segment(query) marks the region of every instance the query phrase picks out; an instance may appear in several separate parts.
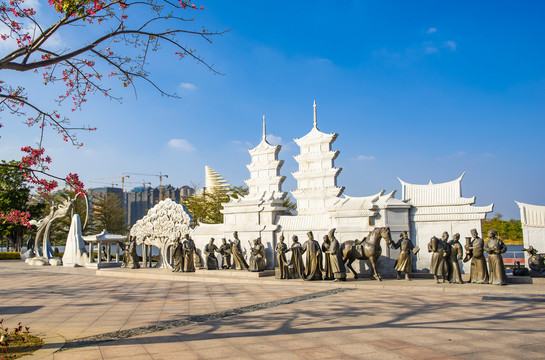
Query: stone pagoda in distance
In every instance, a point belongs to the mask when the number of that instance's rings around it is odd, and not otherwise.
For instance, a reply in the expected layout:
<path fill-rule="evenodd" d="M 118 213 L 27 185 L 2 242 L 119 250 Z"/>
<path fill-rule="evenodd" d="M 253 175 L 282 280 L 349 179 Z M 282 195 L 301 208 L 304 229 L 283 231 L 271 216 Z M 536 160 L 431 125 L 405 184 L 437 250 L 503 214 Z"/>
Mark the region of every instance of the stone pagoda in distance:
<path fill-rule="evenodd" d="M 319 131 L 317 124 L 316 103 L 314 100 L 314 125 L 310 132 L 301 138 L 294 140 L 300 148 L 300 154 L 294 157 L 299 165 L 299 171 L 291 173 L 297 181 L 298 187 L 292 194 L 297 201 L 297 211 L 298 215 L 305 215 L 322 214 L 328 211 L 332 205 L 336 201 L 343 191 L 344 187 L 337 187 L 337 177 L 343 168 L 334 168 L 334 161 L 339 154 L 339 151 L 332 151 L 331 146 L 338 136 L 336 133 L 328 134 Z"/>
<path fill-rule="evenodd" d="M 282 145 L 272 145 L 267 142 L 265 116 L 263 116 L 263 133 L 261 142 L 254 148 L 248 150 L 251 157 L 251 163 L 247 165 L 251 177 L 245 181 L 248 187 L 248 194 L 243 197 L 236 199 L 232 198 L 229 203 L 223 204 L 224 223 L 221 227 L 222 232 L 229 238 L 234 230 L 239 232 L 240 239 L 254 239 L 261 236 L 263 244 L 274 244 L 274 232 L 279 228 L 276 224 L 276 218 L 287 210 L 282 206 L 287 194 L 282 191 L 282 184 L 286 177 L 279 174 L 284 161 L 277 158 Z M 266 249 L 268 257 L 273 255 L 270 245 Z"/>
<path fill-rule="evenodd" d="M 198 247 L 204 247 L 211 237 L 232 239 L 233 232 L 237 231 L 242 242 L 243 252 L 249 252 L 248 242 L 260 237 L 265 248 L 268 269 L 273 269 L 275 262 L 274 249 L 281 234 L 285 237 L 288 248 L 292 243 L 292 236 L 296 235 L 302 243 L 307 239 L 307 232 L 312 231 L 315 239 L 320 240 L 332 229 L 336 229 L 335 235 L 339 241 L 360 240 L 369 234 L 375 227 L 389 227 L 393 241 L 397 239 L 402 231 L 407 231 L 411 240 L 422 249 L 426 249 L 431 236 L 440 236 L 444 230 L 452 235 L 458 231 L 462 237 L 469 236 L 470 230 L 474 228 L 481 234 L 481 221 L 493 208 L 493 204 L 483 207 L 474 206 L 475 198 L 462 198 L 461 193 L 461 177 L 451 182 L 436 184 L 415 185 L 400 181 L 403 189 L 402 199 L 395 198 L 395 190 L 387 193 L 384 189 L 374 195 L 359 197 L 346 195 L 344 187 L 337 186 L 337 177 L 342 169 L 333 165 L 340 152 L 331 149 L 337 137 L 336 133 L 327 134 L 318 130 L 316 104 L 314 101 L 314 123 L 312 129 L 304 136 L 294 140 L 300 148 L 300 153 L 294 157 L 300 168 L 292 174 L 297 181 L 297 189 L 291 192 L 297 203 L 296 215 L 287 214 L 283 205 L 287 194 L 281 190 L 285 177 L 279 174 L 284 161 L 277 159 L 282 146 L 271 146 L 266 139 L 265 119 L 263 119 L 263 133 L 261 141 L 255 148 L 248 150 L 252 161 L 247 166 L 251 176 L 246 182 L 250 192 L 241 198 L 233 199 L 223 205 L 224 224 L 200 224 L 195 230 L 193 235 Z M 393 272 L 393 265 L 399 251 L 384 247 L 378 270 L 383 273 Z M 429 253 L 420 250 L 415 266 L 416 270 L 425 270 L 429 265 Z M 356 271 L 364 271 L 366 266 L 361 262 L 355 265 Z"/>

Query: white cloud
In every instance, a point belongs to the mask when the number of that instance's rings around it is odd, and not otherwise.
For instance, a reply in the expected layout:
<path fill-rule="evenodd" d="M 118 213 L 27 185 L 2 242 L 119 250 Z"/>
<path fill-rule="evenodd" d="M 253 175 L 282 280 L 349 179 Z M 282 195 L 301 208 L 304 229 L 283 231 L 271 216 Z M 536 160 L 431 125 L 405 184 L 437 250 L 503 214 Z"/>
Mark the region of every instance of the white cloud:
<path fill-rule="evenodd" d="M 433 34 L 437 32 L 437 28 L 433 27 L 431 27 L 427 30 L 427 34 Z"/>
<path fill-rule="evenodd" d="M 373 51 L 372 55 L 376 57 L 393 58 L 399 58 L 401 54 L 394 52 L 387 50 L 389 49 L 383 48 L 382 49 L 374 51 Z"/>
<path fill-rule="evenodd" d="M 330 59 L 324 58 L 317 58 L 316 60 L 318 63 L 331 64 L 333 63 Z"/>
<path fill-rule="evenodd" d="M 185 139 L 172 139 L 168 141 L 168 147 L 185 151 L 196 151 L 195 147 L 191 144 Z"/>
<path fill-rule="evenodd" d="M 47 45 L 53 48 L 58 49 L 66 46 L 66 44 L 58 33 L 54 33 L 47 41 Z"/>
<path fill-rule="evenodd" d="M 431 54 L 438 53 L 438 49 L 436 47 L 432 46 L 427 46 L 424 48 L 424 52 L 427 54 Z"/>
<path fill-rule="evenodd" d="M 232 143 L 236 145 L 244 145 L 250 147 L 254 146 L 251 144 L 253 143 L 251 143 L 247 141 L 233 140 Z"/>
<path fill-rule="evenodd" d="M 357 157 L 352 160 L 361 161 L 370 161 L 375 160 L 375 156 L 369 155 L 358 155 Z"/>
<path fill-rule="evenodd" d="M 197 90 L 197 86 L 191 83 L 189 83 L 183 82 L 179 84 L 179 88 L 182 90 L 194 91 Z"/>
<path fill-rule="evenodd" d="M 462 157 L 467 155 L 467 152 L 465 151 L 457 151 L 456 153 L 452 154 L 449 156 L 447 157 L 451 158 Z"/>
<path fill-rule="evenodd" d="M 25 8 L 32 8 L 35 10 L 37 10 L 41 8 L 41 4 L 39 0 L 25 0 L 23 6 Z"/>
<path fill-rule="evenodd" d="M 278 136 L 276 136 L 272 134 L 267 134 L 266 137 L 267 141 L 272 145 L 278 145 L 282 144 L 282 138 Z"/>
<path fill-rule="evenodd" d="M 452 51 L 456 51 L 457 45 L 454 41 L 449 40 L 445 42 L 445 46 L 451 50 Z"/>

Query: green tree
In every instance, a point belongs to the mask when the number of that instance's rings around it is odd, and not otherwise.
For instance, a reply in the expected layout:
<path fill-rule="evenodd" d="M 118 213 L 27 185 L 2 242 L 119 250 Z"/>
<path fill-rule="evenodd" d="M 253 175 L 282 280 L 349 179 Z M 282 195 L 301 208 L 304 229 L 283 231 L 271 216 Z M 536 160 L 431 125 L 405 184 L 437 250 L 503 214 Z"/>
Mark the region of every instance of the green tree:
<path fill-rule="evenodd" d="M 98 195 L 94 197 L 91 205 L 92 209 L 90 232 L 95 234 L 105 230 L 112 234 L 126 234 L 128 229 L 126 221 L 127 215 L 123 205 L 123 203 L 119 196 L 110 193 L 105 195 Z"/>
<path fill-rule="evenodd" d="M 29 218 L 39 216 L 43 208 L 43 204 L 32 202 L 30 197 L 31 191 L 26 182 L 24 176 L 24 171 L 17 167 L 18 163 L 14 161 L 6 162 L 2 160 L 2 164 L 11 166 L 0 166 L 0 213 L 6 214 L 15 212 L 28 219 Z M 20 221 L 8 221 L 4 220 L 0 220 L 0 237 L 6 241 L 6 247 L 16 251 L 21 250 L 24 235 L 31 230 Z"/>
<path fill-rule="evenodd" d="M 240 186 L 234 186 L 227 189 L 219 189 L 211 191 L 203 191 L 194 195 L 182 199 L 181 202 L 186 208 L 193 218 L 196 224 L 200 223 L 215 224 L 223 223 L 223 215 L 221 211 L 223 208 L 223 203 L 229 202 L 231 197 L 237 199 L 248 194 L 249 190 L 247 186 L 242 185 Z M 284 200 L 283 205 L 286 209 L 285 214 L 291 214 L 296 210 L 296 205 L 289 196 Z"/>
<path fill-rule="evenodd" d="M 520 220 L 511 219 L 509 220 L 503 220 L 503 215 L 498 213 L 492 218 L 483 220 L 482 225 L 483 237 L 487 237 L 486 236 L 489 230 L 495 229 L 498 233 L 498 237 L 503 241 L 508 244 L 523 244 L 523 236 L 521 222 Z"/>
<path fill-rule="evenodd" d="M 218 189 L 211 191 L 202 191 L 186 198 L 181 199 L 181 203 L 185 206 L 187 210 L 192 217 L 195 225 L 200 223 L 215 224 L 223 223 L 223 214 L 219 211 L 223 208 L 222 204 L 230 201 L 229 190 L 223 189 Z"/>

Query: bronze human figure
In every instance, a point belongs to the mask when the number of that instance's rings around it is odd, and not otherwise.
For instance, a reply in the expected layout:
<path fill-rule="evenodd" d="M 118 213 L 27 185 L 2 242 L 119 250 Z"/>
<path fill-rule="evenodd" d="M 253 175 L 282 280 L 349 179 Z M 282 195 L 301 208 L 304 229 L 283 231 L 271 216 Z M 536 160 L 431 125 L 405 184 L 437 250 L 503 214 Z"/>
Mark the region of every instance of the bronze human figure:
<path fill-rule="evenodd" d="M 433 236 L 428 244 L 428 252 L 432 252 L 431 262 L 430 267 L 430 273 L 433 274 L 435 281 L 439 283 L 438 277 L 441 276 L 444 283 L 448 275 L 448 270 L 446 266 L 446 259 L 449 255 L 447 246 L 445 242 L 437 237 Z M 448 239 L 448 233 L 444 232 L 443 235 L 443 239 Z"/>
<path fill-rule="evenodd" d="M 215 238 L 211 238 L 209 242 L 204 248 L 205 260 L 206 266 L 208 270 L 214 270 L 218 269 L 218 261 L 215 254 L 217 252 L 219 252 L 218 248 L 214 243 Z"/>
<path fill-rule="evenodd" d="M 354 275 L 354 278 L 359 278 L 351 265 L 354 260 L 369 260 L 372 270 L 371 278 L 381 281 L 382 279 L 376 269 L 378 260 L 382 252 L 380 240 L 384 239 L 388 247 L 391 243 L 390 227 L 379 227 L 372 230 L 368 236 L 359 241 L 355 240 L 350 240 L 343 242 L 341 246 L 342 258 L 346 265 Z"/>
<path fill-rule="evenodd" d="M 195 247 L 194 241 L 190 238 L 189 234 L 184 234 L 184 240 L 182 245 L 183 249 L 183 256 L 184 260 L 183 265 L 183 272 L 195 272 L 195 263 L 194 259 Z"/>
<path fill-rule="evenodd" d="M 488 233 L 488 237 L 487 241 L 484 246 L 484 251 L 488 252 L 489 276 L 489 283 L 496 285 L 507 285 L 507 277 L 503 260 L 502 254 L 506 252 L 507 248 L 503 241 L 496 237 L 497 233 L 495 230 L 490 230 Z"/>
<path fill-rule="evenodd" d="M 304 276 L 304 280 L 322 280 L 322 255 L 321 248 L 318 242 L 314 239 L 313 234 L 310 230 L 307 234 L 308 240 L 303 244 L 302 249 L 302 254 L 306 253 L 306 264 Z"/>
<path fill-rule="evenodd" d="M 286 256 L 288 250 L 287 246 L 284 242 L 284 237 L 283 232 L 279 237 L 279 241 L 276 246 L 275 251 L 277 254 L 277 259 L 279 271 L 279 279 L 289 279 L 288 266 L 288 262 Z"/>
<path fill-rule="evenodd" d="M 528 259 L 528 265 L 530 269 L 528 274 L 533 277 L 545 277 L 545 253 L 538 253 L 538 250 L 534 248 L 530 245 L 527 249 L 523 248 L 522 250 L 526 252 L 530 255 Z"/>
<path fill-rule="evenodd" d="M 469 237 L 465 237 L 466 241 L 466 243 L 464 247 L 466 252 L 466 254 L 463 260 L 464 263 L 468 262 L 472 257 L 472 250 L 470 249 L 472 241 L 472 237 L 471 236 Z"/>
<path fill-rule="evenodd" d="M 231 245 L 227 243 L 226 239 L 222 237 L 222 244 L 219 249 L 219 251 L 222 256 L 222 269 L 230 269 L 231 267 Z"/>
<path fill-rule="evenodd" d="M 328 233 L 330 243 L 329 254 L 331 265 L 332 271 L 336 282 L 342 281 L 346 281 L 346 272 L 345 263 L 343 257 L 343 253 L 340 244 L 334 235 L 335 228 Z"/>
<path fill-rule="evenodd" d="M 412 255 L 417 253 L 419 249 L 415 248 L 406 231 L 401 231 L 400 238 L 397 243 L 392 241 L 391 247 L 395 249 L 400 248 L 400 252 L 396 261 L 394 267 L 397 271 L 397 279 L 400 280 L 401 278 L 401 273 L 404 272 L 406 280 L 410 280 L 410 274 L 412 270 Z"/>
<path fill-rule="evenodd" d="M 448 279 L 450 283 L 463 283 L 461 275 L 461 269 L 460 271 L 459 261 L 461 261 L 463 257 L 463 247 L 459 242 L 460 236 L 459 232 L 453 235 L 453 240 L 449 241 L 450 253 L 448 258 L 449 268 L 449 272 Z"/>
<path fill-rule="evenodd" d="M 266 266 L 265 249 L 261 242 L 261 240 L 258 236 L 258 238 L 254 240 L 253 247 L 250 242 L 250 252 L 251 254 L 249 262 L 249 271 L 255 272 L 259 272 L 264 271 Z"/>
<path fill-rule="evenodd" d="M 523 248 L 522 250 L 528 253 L 529 256 L 528 261 L 528 265 L 530 269 L 528 274 L 532 277 L 545 277 L 545 254 L 541 253 L 538 253 L 538 250 L 534 248 L 530 245 L 527 249 Z"/>
<path fill-rule="evenodd" d="M 183 242 L 180 236 L 177 239 L 177 244 L 173 253 L 173 272 L 182 272 L 183 270 L 184 259 L 183 252 Z"/>
<path fill-rule="evenodd" d="M 233 267 L 237 270 L 246 270 L 248 269 L 248 265 L 245 259 L 243 254 L 241 245 L 240 240 L 238 237 L 238 232 L 236 231 L 233 233 L 234 241 L 230 242 L 231 244 L 231 253 L 233 257 L 233 263 L 234 261 Z"/>
<path fill-rule="evenodd" d="M 330 243 L 328 235 L 324 235 L 323 238 L 322 248 L 322 252 L 325 256 L 324 255 L 323 270 L 323 280 L 334 280 L 334 276 L 333 271 L 331 265 L 331 260 L 329 255 L 330 247 Z"/>
<path fill-rule="evenodd" d="M 290 262 L 288 265 L 293 267 L 293 278 L 300 278 L 304 279 L 304 274 L 305 270 L 303 261 L 302 256 L 302 246 L 298 241 L 298 237 L 295 235 L 293 235 L 292 238 L 293 243 L 288 251 L 291 251 L 292 255 L 291 256 Z"/>
<path fill-rule="evenodd" d="M 140 267 L 140 261 L 136 252 L 136 236 L 130 236 L 129 234 L 129 245 L 128 250 L 124 252 L 128 259 L 126 266 L 127 268 L 132 269 L 139 269 Z"/>
<path fill-rule="evenodd" d="M 135 269 L 140 268 L 139 258 L 138 257 L 137 253 L 136 240 L 136 236 L 132 236 L 128 236 L 129 241 L 125 248 L 124 257 L 122 267 L 130 268 L 131 269 Z"/>
<path fill-rule="evenodd" d="M 466 244 L 466 255 L 469 255 L 471 257 L 466 256 L 465 262 L 470 260 L 471 258 L 470 278 L 469 282 L 477 284 L 488 284 L 489 282 L 488 272 L 487 268 L 486 261 L 484 254 L 484 241 L 478 235 L 476 229 L 472 229 L 471 232 L 473 238 L 470 242 L 469 246 Z"/>

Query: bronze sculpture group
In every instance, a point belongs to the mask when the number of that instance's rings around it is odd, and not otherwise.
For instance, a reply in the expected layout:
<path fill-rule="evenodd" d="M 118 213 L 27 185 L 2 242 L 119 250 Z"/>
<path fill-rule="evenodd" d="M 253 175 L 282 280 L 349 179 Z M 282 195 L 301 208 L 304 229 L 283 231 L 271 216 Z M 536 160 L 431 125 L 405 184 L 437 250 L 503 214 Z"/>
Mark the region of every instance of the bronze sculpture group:
<path fill-rule="evenodd" d="M 195 244 L 188 234 L 185 234 L 183 238 L 178 238 L 176 247 L 173 254 L 173 272 L 195 272 Z"/>
<path fill-rule="evenodd" d="M 330 230 L 323 238 L 322 244 L 315 240 L 312 231 L 307 232 L 307 239 L 302 245 L 296 235 L 292 235 L 292 244 L 289 248 L 282 233 L 275 248 L 278 266 L 277 277 L 283 279 L 324 280 L 346 281 L 346 267 L 358 278 L 351 264 L 356 260 L 369 260 L 371 267 L 371 279 L 383 280 L 377 270 L 378 259 L 382 253 L 381 239 L 385 240 L 387 246 L 400 251 L 394 266 L 399 280 L 404 272 L 405 280 L 410 280 L 414 255 L 418 254 L 419 248 L 413 245 L 406 231 L 402 231 L 398 242 L 392 241 L 389 227 L 378 227 L 371 231 L 368 236 L 360 240 L 351 240 L 340 243 L 335 236 L 335 229 Z M 489 231 L 486 242 L 479 237 L 476 229 L 471 229 L 471 237 L 466 237 L 465 247 L 459 242 L 460 234 L 454 234 L 453 239 L 449 241 L 449 233 L 444 231 L 440 239 L 433 235 L 428 245 L 428 250 L 431 254 L 430 272 L 438 284 L 440 277 L 443 282 L 462 284 L 460 261 L 471 262 L 469 283 L 507 285 L 507 278 L 502 255 L 507 249 L 506 245 L 498 238 L 495 230 Z M 204 247 L 205 265 L 208 270 L 215 270 L 219 268 L 217 254 L 221 255 L 222 261 L 221 268 L 257 272 L 264 271 L 267 265 L 264 245 L 259 237 L 250 243 L 249 259 L 247 263 L 236 230 L 233 234 L 234 241 L 223 239 L 220 248 L 214 244 L 214 238 Z M 194 242 L 187 233 L 183 238 L 178 238 L 173 254 L 173 272 L 194 272 L 196 250 Z M 525 250 L 530 255 L 529 262 L 532 276 L 545 276 L 545 254 L 539 254 L 532 246 Z M 123 267 L 138 268 L 135 239 L 129 236 Z M 464 247 L 467 254 L 463 258 Z M 488 253 L 488 262 L 484 254 Z"/>
<path fill-rule="evenodd" d="M 463 259 L 463 263 L 471 260 L 470 273 L 470 283 L 503 285 L 507 285 L 507 277 L 503 261 L 502 254 L 507 251 L 507 247 L 501 240 L 496 237 L 497 234 L 495 230 L 489 230 L 486 243 L 479 237 L 476 229 L 471 229 L 471 237 L 466 237 L 466 246 L 465 244 L 466 255 Z M 433 274 L 435 281 L 439 283 L 439 277 L 441 277 L 443 282 L 458 283 L 462 283 L 459 261 L 461 261 L 463 256 L 463 250 L 462 246 L 459 242 L 460 234 L 455 234 L 452 241 L 448 241 L 449 236 L 448 232 L 444 232 L 440 240 L 433 235 L 428 244 L 428 252 L 432 253 L 430 268 L 430 273 Z M 486 258 L 484 253 L 488 253 L 488 267 Z"/>
<path fill-rule="evenodd" d="M 329 280 L 342 281 L 346 280 L 346 271 L 340 253 L 340 246 L 334 235 L 335 228 L 328 235 L 324 236 L 324 242 L 321 247 L 319 242 L 315 240 L 312 231 L 307 232 L 307 239 L 303 245 L 300 244 L 296 235 L 292 237 L 293 245 L 288 249 L 284 241 L 284 235 L 282 234 L 276 247 L 277 257 L 279 266 L 278 270 L 280 279 L 301 279 L 309 281 L 314 280 Z M 287 252 L 291 252 L 291 260 L 287 261 L 286 256 Z M 305 261 L 303 261 L 303 255 L 305 255 Z"/>
<path fill-rule="evenodd" d="M 234 241 L 223 239 L 220 248 L 214 244 L 215 239 L 211 238 L 203 250 L 205 256 L 204 260 L 204 264 L 207 270 L 214 270 L 219 269 L 218 259 L 216 253 L 220 254 L 222 258 L 221 269 L 248 270 L 254 272 L 260 272 L 265 270 L 266 264 L 265 248 L 260 238 L 255 239 L 250 245 L 250 254 L 249 263 L 246 261 L 237 232 L 233 232 Z M 196 264 L 197 250 L 194 242 L 187 233 L 182 240 L 178 239 L 176 248 L 173 253 L 173 272 L 195 272 L 195 268 L 200 264 Z"/>
<path fill-rule="evenodd" d="M 312 231 L 307 232 L 307 240 L 302 246 L 295 234 L 292 238 L 292 244 L 289 249 L 284 241 L 285 239 L 283 234 L 279 237 L 279 241 L 275 249 L 277 254 L 278 270 L 278 278 L 283 279 L 323 280 L 346 281 L 346 266 L 353 274 L 355 278 L 359 278 L 351 264 L 356 260 L 369 259 L 373 272 L 372 277 L 380 281 L 381 277 L 377 270 L 377 263 L 382 251 L 380 240 L 384 239 L 388 246 L 392 244 L 389 227 L 375 228 L 367 237 L 360 240 L 351 240 L 340 243 L 335 236 L 335 228 L 323 237 L 323 241 L 321 245 L 315 240 Z M 410 272 L 412 260 L 407 260 L 399 267 L 405 271 Z M 288 262 L 287 258 L 287 252 L 291 252 L 291 257 Z M 410 245 L 404 244 L 403 249 Z M 302 260 L 305 254 L 305 261 Z"/>
<path fill-rule="evenodd" d="M 306 280 L 329 280 L 342 281 L 346 280 L 346 265 L 357 279 L 357 274 L 352 267 L 352 261 L 368 259 L 371 265 L 371 279 L 383 280 L 377 270 L 377 263 L 382 251 L 380 240 L 384 239 L 387 245 L 394 249 L 401 249 L 394 267 L 397 272 L 397 279 L 401 279 L 404 272 L 406 280 L 410 280 L 413 262 L 412 257 L 418 253 L 419 248 L 413 245 L 406 231 L 401 232 L 398 242 L 392 242 L 389 227 L 375 228 L 365 239 L 344 241 L 341 245 L 335 237 L 335 228 L 325 235 L 321 246 L 314 238 L 312 232 L 307 232 L 308 240 L 301 246 L 296 235 L 292 236 L 293 244 L 289 249 L 285 242 L 283 233 L 279 238 L 276 248 L 278 267 L 278 279 L 300 278 Z M 428 245 L 428 251 L 432 253 L 430 271 L 438 284 L 440 277 L 443 282 L 462 284 L 460 261 L 467 262 L 471 260 L 470 283 L 506 285 L 507 279 L 502 254 L 508 249 L 498 237 L 495 230 L 489 231 L 486 244 L 474 228 L 466 239 L 466 255 L 463 259 L 464 246 L 459 242 L 460 234 L 456 233 L 450 241 L 448 232 L 444 232 L 440 239 L 433 235 Z M 531 256 L 529 262 L 534 265 L 535 273 L 545 275 L 545 254 L 537 254 L 536 250 L 531 248 L 527 250 Z M 287 260 L 287 253 L 291 251 L 291 259 Z M 484 253 L 488 253 L 488 268 L 486 258 Z M 303 261 L 303 256 L 306 252 L 306 261 Z"/>
<path fill-rule="evenodd" d="M 350 269 L 357 279 L 357 274 L 350 264 L 357 259 L 369 259 L 373 268 L 374 276 L 377 280 L 382 280 L 376 269 L 376 264 L 381 253 L 380 239 L 386 239 L 387 245 L 391 243 L 389 227 L 374 229 L 369 236 L 359 241 L 353 240 L 340 243 L 335 236 L 335 229 L 330 230 L 323 238 L 322 246 L 315 240 L 312 231 L 307 232 L 307 241 L 301 246 L 296 235 L 292 237 L 293 244 L 289 249 L 285 243 L 283 234 L 279 237 L 279 241 L 275 249 L 278 263 L 278 278 L 283 279 L 298 278 L 306 280 L 333 280 L 338 282 L 346 280 L 346 266 Z M 291 252 L 291 260 L 287 261 L 286 253 Z M 305 253 L 305 261 L 302 261 Z"/>

